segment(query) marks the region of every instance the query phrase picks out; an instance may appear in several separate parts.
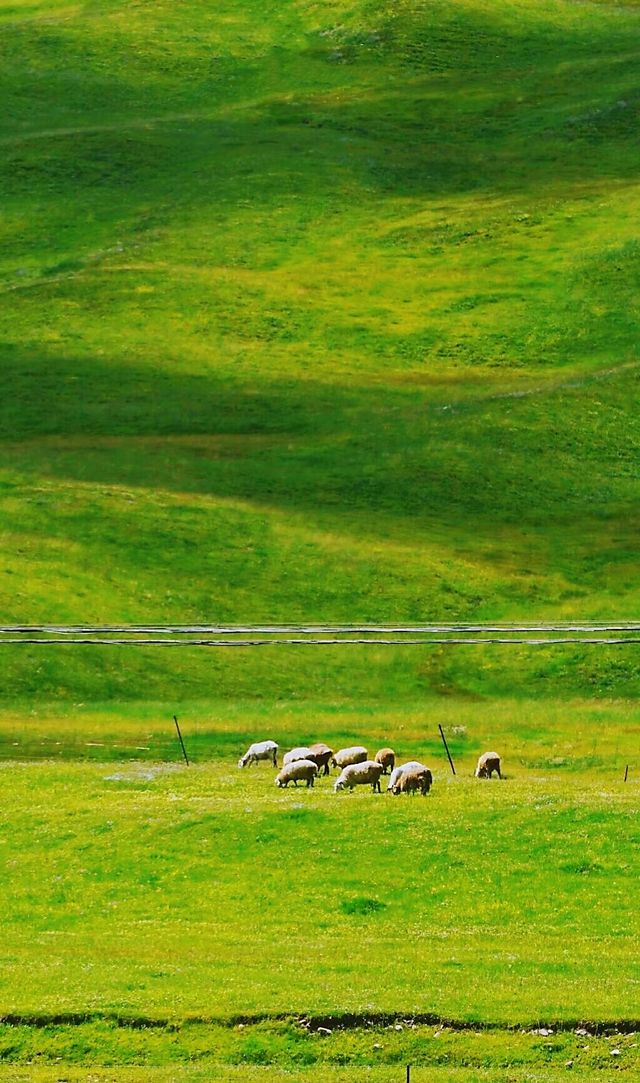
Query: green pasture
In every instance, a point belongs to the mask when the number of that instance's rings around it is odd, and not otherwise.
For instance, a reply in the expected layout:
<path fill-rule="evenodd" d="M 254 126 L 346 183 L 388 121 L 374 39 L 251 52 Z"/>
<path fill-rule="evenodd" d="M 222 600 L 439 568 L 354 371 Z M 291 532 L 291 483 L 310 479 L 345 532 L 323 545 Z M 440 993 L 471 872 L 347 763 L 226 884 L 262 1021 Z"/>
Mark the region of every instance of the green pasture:
<path fill-rule="evenodd" d="M 0 505 L 4 557 L 0 580 L 3 618 L 11 622 L 366 620 L 637 616 L 638 282 L 637 6 L 538 0 L 410 0 L 220 3 L 12 1 L 0 4 L 4 57 L 0 184 L 4 204 L 0 240 Z M 112 653 L 32 655 L 6 654 L 5 697 L 79 700 L 192 698 L 303 695 L 367 685 L 362 667 L 327 653 L 323 678 L 306 662 L 252 658 L 230 667 L 197 653 L 122 660 Z M 529 658 L 433 653 L 419 662 L 394 658 L 376 687 L 381 697 L 408 692 L 637 695 L 640 677 L 635 653 L 586 651 Z"/>
<path fill-rule="evenodd" d="M 73 762 L 71 745 L 64 761 L 5 761 L 0 768 L 5 826 L 0 838 L 0 858 L 9 875 L 2 880 L 2 983 L 0 987 L 0 1057 L 7 1079 L 21 1078 L 18 1065 L 38 1064 L 33 1079 L 47 1079 L 46 1064 L 100 1070 L 95 1079 L 136 1079 L 124 1066 L 174 1067 L 175 1078 L 198 1079 L 198 1062 L 231 1081 L 245 1065 L 270 1083 L 285 1071 L 301 1082 L 312 1065 L 336 1081 L 350 1068 L 387 1083 L 408 1060 L 441 1079 L 492 1080 L 508 1067 L 514 1079 L 550 1080 L 571 1061 L 585 1072 L 638 1067 L 637 877 L 638 873 L 637 774 L 621 781 L 610 733 L 601 746 L 602 760 L 580 770 L 523 760 L 524 741 L 516 744 L 503 781 L 474 781 L 464 734 L 449 733 L 460 772 L 454 779 L 432 741 L 423 741 L 414 717 L 402 738 L 407 755 L 428 747 L 436 781 L 430 796 L 411 799 L 361 792 L 335 795 L 331 779 L 320 779 L 314 789 L 277 790 L 272 767 L 238 770 L 230 754 L 229 732 L 219 734 L 225 754 L 187 768 L 174 761 Z"/>
<path fill-rule="evenodd" d="M 272 768 L 240 771 L 228 761 L 189 768 L 171 765 L 12 763 L 1 770 L 6 824 L 1 855 L 11 874 L 3 883 L 3 981 L 0 1014 L 111 1013 L 172 1020 L 284 1014 L 421 1013 L 458 1021 L 534 1025 L 535 1021 L 635 1019 L 637 1012 L 637 781 L 512 774 L 505 781 L 482 784 L 465 773 L 454 780 L 437 764 L 432 795 L 421 800 L 360 792 L 336 795 L 328 778 L 313 789 L 277 790 Z"/>
<path fill-rule="evenodd" d="M 0 0 L 3 63 L 0 81 L 0 603 L 3 624 L 500 621 L 638 618 L 639 292 L 639 4 L 566 0 L 135 0 Z M 0 721 L 0 905 L 0 1079 L 33 1083 L 173 1081 L 396 1083 L 411 1060 L 416 1083 L 555 1083 L 573 1068 L 587 1083 L 638 1070 L 638 754 L 640 659 L 636 647 L 276 648 L 234 651 L 2 646 Z M 387 745 L 432 764 L 436 783 L 427 799 L 333 793 L 326 778 L 313 790 L 276 791 L 270 769 L 239 772 L 235 761 L 250 741 L 272 735 L 285 747 L 313 738 Z M 473 781 L 476 754 L 493 746 L 503 755 L 505 781 Z M 181 766 L 171 716 L 179 716 L 194 766 Z M 437 738 L 443 725 L 460 772 L 452 778 Z"/>

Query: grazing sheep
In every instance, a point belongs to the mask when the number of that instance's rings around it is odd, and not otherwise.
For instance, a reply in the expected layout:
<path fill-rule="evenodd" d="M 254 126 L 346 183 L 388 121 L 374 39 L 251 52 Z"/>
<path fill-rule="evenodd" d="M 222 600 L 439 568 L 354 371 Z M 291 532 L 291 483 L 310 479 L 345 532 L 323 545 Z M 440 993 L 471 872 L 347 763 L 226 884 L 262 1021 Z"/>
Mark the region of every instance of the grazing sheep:
<path fill-rule="evenodd" d="M 371 784 L 373 792 L 380 792 L 380 776 L 382 772 L 382 765 L 374 761 L 367 760 L 353 764 L 349 764 L 343 769 L 334 786 L 334 793 L 346 788 L 352 789 L 357 785 Z"/>
<path fill-rule="evenodd" d="M 383 774 L 386 775 L 389 771 L 393 771 L 395 764 L 395 752 L 390 748 L 382 748 L 375 754 L 375 761 L 382 764 L 383 768 Z"/>
<path fill-rule="evenodd" d="M 397 789 L 393 791 L 396 793 L 410 793 L 414 794 L 419 790 L 424 796 L 428 793 L 431 787 L 433 779 L 431 771 L 425 767 L 418 769 L 414 768 L 403 772 L 397 784 Z"/>
<path fill-rule="evenodd" d="M 368 757 L 367 749 L 362 746 L 355 746 L 340 750 L 334 754 L 331 760 L 331 765 L 342 769 L 347 766 L 360 763 L 367 761 Z"/>
<path fill-rule="evenodd" d="M 275 768 L 277 763 L 278 744 L 270 740 L 265 741 L 252 744 L 247 751 L 238 762 L 238 767 L 242 768 L 248 765 L 264 760 L 270 760 Z"/>
<path fill-rule="evenodd" d="M 502 777 L 500 767 L 500 758 L 498 754 L 494 752 L 486 752 L 479 757 L 475 773 L 475 778 L 491 778 L 493 772 L 496 771 L 500 780 Z"/>
<path fill-rule="evenodd" d="M 387 786 L 387 792 L 401 792 L 395 789 L 403 773 L 408 770 L 419 770 L 426 769 L 424 765 L 418 761 L 408 761 L 407 763 L 398 766 L 394 768 L 390 776 Z"/>
<path fill-rule="evenodd" d="M 333 751 L 329 746 L 322 742 L 318 742 L 310 746 L 310 759 L 317 763 L 319 774 L 321 769 L 324 776 L 329 775 L 330 771 L 329 764 L 333 756 Z"/>
<path fill-rule="evenodd" d="M 284 788 L 288 786 L 289 782 L 293 782 L 297 789 L 297 781 L 306 781 L 307 788 L 313 787 L 315 778 L 318 771 L 317 765 L 312 761 L 303 759 L 290 762 L 283 766 L 275 780 L 275 784 L 279 787 Z"/>
<path fill-rule="evenodd" d="M 311 759 L 311 749 L 307 747 L 297 747 L 286 753 L 283 758 L 283 766 L 298 760 L 307 759 Z"/>

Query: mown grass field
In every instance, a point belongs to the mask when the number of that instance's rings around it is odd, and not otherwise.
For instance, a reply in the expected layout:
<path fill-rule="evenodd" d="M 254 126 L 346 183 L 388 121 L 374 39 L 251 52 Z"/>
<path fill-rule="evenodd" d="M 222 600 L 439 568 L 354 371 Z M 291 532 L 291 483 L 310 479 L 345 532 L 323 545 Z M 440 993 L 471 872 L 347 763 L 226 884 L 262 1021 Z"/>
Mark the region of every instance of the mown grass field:
<path fill-rule="evenodd" d="M 0 0 L 3 61 L 0 121 L 0 608 L 3 623 L 636 619 L 638 611 L 638 165 L 639 4 L 566 0 L 221 0 L 213 6 L 200 0 Z M 557 1081 L 571 1064 L 587 1082 L 638 1068 L 637 829 L 639 659 L 635 647 L 159 651 L 1 647 L 0 769 L 3 802 L 0 959 L 0 1078 L 18 1081 L 258 1080 L 392 1083 L 412 1060 L 417 1082 Z M 267 771 L 239 774 L 234 762 L 252 738 L 271 735 L 288 745 L 311 738 L 393 744 L 434 764 L 437 785 L 425 801 L 314 792 L 277 793 Z M 389 1029 L 378 1013 L 403 1020 L 419 1012 L 497 1030 Z M 476 753 L 494 745 L 503 753 L 507 780 L 482 787 L 470 779 Z M 291 1022 L 306 1013 L 361 1016 L 361 1025 L 322 1037 Z M 437 722 L 445 727 L 462 774 L 450 780 L 437 741 Z M 171 725 L 178 713 L 196 765 L 181 769 Z M 531 1033 L 551 1020 L 553 1036 Z"/>

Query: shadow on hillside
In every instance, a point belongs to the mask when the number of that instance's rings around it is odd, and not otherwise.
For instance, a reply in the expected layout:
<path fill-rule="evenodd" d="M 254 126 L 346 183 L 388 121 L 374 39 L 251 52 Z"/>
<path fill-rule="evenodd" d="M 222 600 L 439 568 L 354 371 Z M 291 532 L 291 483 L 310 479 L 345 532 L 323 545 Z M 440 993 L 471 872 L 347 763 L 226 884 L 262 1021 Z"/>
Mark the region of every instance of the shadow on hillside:
<path fill-rule="evenodd" d="M 613 454 L 621 465 L 640 430 L 633 406 L 637 396 L 638 371 L 624 370 L 610 380 L 520 399 L 483 400 L 481 410 L 468 403 L 442 411 L 423 389 L 354 388 L 285 381 L 264 384 L 259 391 L 218 378 L 126 368 L 102 359 L 90 362 L 52 356 L 35 360 L 17 356 L 1 366 L 0 416 L 5 465 L 40 476 L 48 474 L 77 480 L 210 495 L 308 514 L 326 511 L 347 520 L 359 517 L 375 533 L 404 522 L 413 531 L 438 522 L 452 524 L 471 535 L 478 528 L 490 534 L 500 524 L 541 526 L 614 514 L 632 498 L 633 477 L 622 468 L 613 475 L 608 465 Z M 595 404 L 601 422 L 596 429 L 591 422 Z"/>
<path fill-rule="evenodd" d="M 577 95 L 572 71 L 552 79 L 550 110 L 544 108 L 544 97 L 551 87 L 539 73 L 521 91 L 519 102 L 493 85 L 475 88 L 476 108 L 469 108 L 468 90 L 441 80 L 434 86 L 423 80 L 402 90 L 377 89 L 361 100 L 328 102 L 313 98 L 270 104 L 254 115 L 226 120 L 188 119 L 183 122 L 154 120 L 145 131 L 138 125 L 120 130 L 90 130 L 3 146 L 2 191 L 22 201 L 29 196 L 53 202 L 73 189 L 79 202 L 98 206 L 100 214 L 109 211 L 118 220 L 141 204 L 148 212 L 154 200 L 167 206 L 219 208 L 249 199 L 257 206 L 283 206 L 291 197 L 349 199 L 361 195 L 438 196 L 469 192 L 543 194 L 579 180 L 583 186 L 601 179 L 636 178 L 640 156 L 636 136 L 640 114 L 639 99 L 611 99 L 611 92 L 603 92 L 602 101 L 594 105 L 585 86 Z M 126 191 L 126 204 L 101 206 L 103 199 Z M 559 97 L 562 101 L 562 116 L 556 111 Z M 539 94 L 543 102 L 530 103 Z"/>
<path fill-rule="evenodd" d="M 468 10 L 457 16 L 399 27 L 398 19 L 381 20 L 377 46 L 365 34 L 311 39 L 307 53 L 295 56 L 275 47 L 250 64 L 225 58 L 228 80 L 195 70 L 190 95 L 167 93 L 160 70 L 139 88 L 124 76 L 99 75 L 81 55 L 69 72 L 57 68 L 52 100 L 70 102 L 68 123 L 79 125 L 76 133 L 4 145 L 4 191 L 22 199 L 29 194 L 50 201 L 73 190 L 77 198 L 98 204 L 107 192 L 126 190 L 127 205 L 164 199 L 181 205 L 232 204 L 247 198 L 256 203 L 283 205 L 289 196 L 354 196 L 353 186 L 372 194 L 433 195 L 480 190 L 527 193 L 567 181 L 636 176 L 638 166 L 637 23 L 612 21 L 601 34 L 551 25 L 515 26 L 505 18 L 471 15 Z M 256 68 L 262 66 L 250 107 L 215 120 L 216 111 L 225 103 L 225 86 L 253 85 Z M 92 129 L 92 118 L 105 118 L 105 103 L 131 119 L 131 127 L 106 124 Z M 42 28 L 42 35 L 64 45 L 63 31 Z M 299 68 L 306 54 L 312 75 L 306 82 Z M 292 84 L 281 78 L 290 63 Z M 40 94 L 46 70 L 37 77 Z M 184 109 L 184 120 L 170 116 Z M 123 214 L 115 204 L 110 213 Z"/>

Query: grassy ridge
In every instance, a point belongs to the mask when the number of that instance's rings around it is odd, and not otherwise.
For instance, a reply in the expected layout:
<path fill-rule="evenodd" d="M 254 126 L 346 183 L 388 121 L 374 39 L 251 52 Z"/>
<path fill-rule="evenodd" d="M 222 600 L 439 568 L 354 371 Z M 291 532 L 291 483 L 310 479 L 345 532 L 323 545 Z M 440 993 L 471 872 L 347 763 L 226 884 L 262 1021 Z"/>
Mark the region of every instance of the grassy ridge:
<path fill-rule="evenodd" d="M 415 1080 L 502 1080 L 506 1069 L 510 1074 L 536 1071 L 535 1079 L 550 1080 L 569 1065 L 579 1071 L 581 1078 L 594 1079 L 613 1067 L 632 1073 L 638 1062 L 636 1035 L 613 1031 L 604 1037 L 582 1029 L 580 1034 L 554 1030 L 545 1035 L 534 1032 L 456 1031 L 444 1026 L 422 1026 L 409 1022 L 370 1025 L 356 1032 L 337 1026 L 330 1035 L 311 1030 L 293 1020 L 226 1027 L 194 1022 L 151 1027 L 118 1025 L 111 1021 L 55 1026 L 0 1025 L 0 1045 L 6 1062 L 38 1058 L 41 1065 L 56 1060 L 65 1064 L 65 1079 L 73 1078 L 73 1064 L 90 1065 L 93 1080 L 104 1078 L 98 1073 L 106 1063 L 112 1064 L 110 1079 L 136 1078 L 134 1065 L 150 1070 L 152 1078 L 163 1078 L 159 1061 L 169 1062 L 176 1075 L 169 1078 L 201 1078 L 194 1061 L 216 1072 L 216 1079 L 305 1080 L 319 1076 L 329 1080 L 350 1079 L 366 1070 L 367 1080 L 397 1082 L 404 1073 L 404 1063 L 412 1063 Z M 8 1066 L 3 1069 L 2 1078 L 18 1079 Z M 42 1078 L 47 1078 L 47 1069 L 41 1066 Z"/>
<path fill-rule="evenodd" d="M 213 14 L 205 4 L 0 4 L 8 58 L 1 181 L 6 211 L 0 250 L 0 330 L 6 343 L 0 375 L 1 500 L 6 557 L 0 587 L 6 620 L 391 619 L 637 614 L 635 475 L 640 432 L 636 414 L 637 172 L 637 10 L 569 3 L 360 3 L 240 5 L 229 0 Z M 427 664 L 395 658 L 374 664 L 370 680 L 380 695 L 440 690 L 637 693 L 639 668 L 632 654 L 567 653 L 532 660 L 433 655 Z M 9 658 L 7 695 L 121 697 L 210 696 L 210 657 L 29 656 L 16 652 Z M 273 665 L 212 663 L 220 693 L 278 695 L 296 682 L 302 695 L 316 695 L 318 666 L 293 656 Z M 345 690 L 361 693 L 359 665 L 326 655 L 321 667 Z"/>

